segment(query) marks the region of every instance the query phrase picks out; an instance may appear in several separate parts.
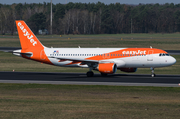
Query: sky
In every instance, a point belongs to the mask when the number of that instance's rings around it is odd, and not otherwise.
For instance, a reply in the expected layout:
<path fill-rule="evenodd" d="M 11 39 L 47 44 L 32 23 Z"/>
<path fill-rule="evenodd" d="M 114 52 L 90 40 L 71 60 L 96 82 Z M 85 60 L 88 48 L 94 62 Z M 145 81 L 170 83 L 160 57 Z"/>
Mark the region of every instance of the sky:
<path fill-rule="evenodd" d="M 76 2 L 87 3 L 91 2 L 89 3 L 97 3 L 99 1 L 106 4 L 114 3 L 118 2 L 122 4 L 131 4 L 138 5 L 140 3 L 145 4 L 149 4 L 153 3 L 153 4 L 157 3 L 162 4 L 169 3 L 180 4 L 180 0 L 53 0 L 51 1 L 53 1 L 53 4 L 62 3 L 60 4 L 65 4 L 69 2 L 74 2 L 74 3 Z M 50 2 L 51 0 L 28 0 L 29 1 L 23 0 L 0 0 L 1 5 L 2 4 L 6 4 L 21 3 L 37 3 Z"/>

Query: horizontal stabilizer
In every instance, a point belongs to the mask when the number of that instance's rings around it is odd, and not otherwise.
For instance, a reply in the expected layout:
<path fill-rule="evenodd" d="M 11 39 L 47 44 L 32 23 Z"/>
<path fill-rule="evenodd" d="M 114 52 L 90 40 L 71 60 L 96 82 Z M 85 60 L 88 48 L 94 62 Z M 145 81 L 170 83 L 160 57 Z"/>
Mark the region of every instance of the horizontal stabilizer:
<path fill-rule="evenodd" d="M 11 53 L 15 50 L 21 50 L 21 47 L 0 47 L 0 51 L 8 52 Z"/>
<path fill-rule="evenodd" d="M 29 52 L 21 52 L 21 50 L 14 50 L 12 53 L 17 56 L 21 56 L 24 55 L 28 57 L 30 57 L 34 54 L 33 53 Z"/>

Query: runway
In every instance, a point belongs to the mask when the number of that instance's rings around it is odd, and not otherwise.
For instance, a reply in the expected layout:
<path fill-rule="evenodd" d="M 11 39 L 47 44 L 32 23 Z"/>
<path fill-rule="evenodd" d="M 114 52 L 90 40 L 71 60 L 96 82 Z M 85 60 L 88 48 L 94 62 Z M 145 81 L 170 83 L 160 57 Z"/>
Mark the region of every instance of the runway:
<path fill-rule="evenodd" d="M 99 74 L 95 74 L 95 76 L 93 77 L 88 77 L 84 74 L 86 73 L 46 73 L 28 72 L 0 72 L 0 83 L 21 83 L 26 84 L 30 83 L 37 84 L 62 84 L 81 85 L 105 85 L 124 86 L 153 86 L 172 87 L 180 87 L 179 82 L 180 84 L 180 75 L 157 75 L 157 76 L 153 78 L 146 74 L 118 74 L 108 75 L 107 77 L 103 77 Z"/>

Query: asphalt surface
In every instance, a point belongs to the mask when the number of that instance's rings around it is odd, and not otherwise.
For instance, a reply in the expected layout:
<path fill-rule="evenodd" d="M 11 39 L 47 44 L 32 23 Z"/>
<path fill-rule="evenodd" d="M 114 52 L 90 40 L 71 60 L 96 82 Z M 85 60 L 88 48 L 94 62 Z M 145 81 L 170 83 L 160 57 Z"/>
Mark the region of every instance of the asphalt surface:
<path fill-rule="evenodd" d="M 171 87 L 180 87 L 180 75 L 158 75 L 155 77 L 150 77 L 150 75 L 138 74 L 118 74 L 108 75 L 107 77 L 103 77 L 99 74 L 95 74 L 95 76 L 93 77 L 87 77 L 85 73 L 45 73 L 27 72 L 0 72 L 0 83 L 23 83 L 28 84 L 26 83 L 45 84 L 63 84 L 82 85 L 109 85 L 128 86 L 152 86 Z"/>

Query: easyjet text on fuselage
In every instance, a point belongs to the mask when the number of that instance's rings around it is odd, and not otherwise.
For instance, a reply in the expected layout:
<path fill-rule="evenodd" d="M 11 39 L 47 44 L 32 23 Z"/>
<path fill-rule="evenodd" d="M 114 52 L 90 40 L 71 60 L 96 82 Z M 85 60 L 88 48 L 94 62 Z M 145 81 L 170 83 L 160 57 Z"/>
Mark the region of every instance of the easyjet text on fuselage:
<path fill-rule="evenodd" d="M 143 51 L 139 50 L 137 51 L 123 51 L 122 54 L 146 54 L 146 50 Z"/>

